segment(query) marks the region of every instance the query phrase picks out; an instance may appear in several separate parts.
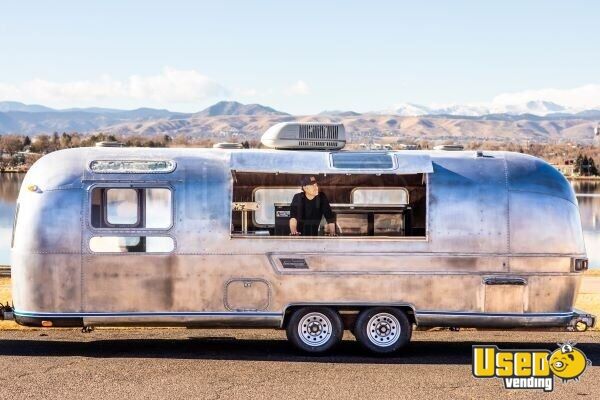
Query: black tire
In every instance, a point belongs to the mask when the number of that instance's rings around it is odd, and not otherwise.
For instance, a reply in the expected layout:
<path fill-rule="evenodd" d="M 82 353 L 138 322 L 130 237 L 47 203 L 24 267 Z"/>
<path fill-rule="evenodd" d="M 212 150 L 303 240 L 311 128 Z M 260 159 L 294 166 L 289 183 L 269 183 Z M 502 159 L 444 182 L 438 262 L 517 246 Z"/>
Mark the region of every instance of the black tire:
<path fill-rule="evenodd" d="M 412 325 L 403 311 L 397 308 L 389 307 L 374 307 L 362 311 L 358 316 L 355 324 L 354 331 L 356 338 L 364 347 L 372 352 L 380 354 L 388 354 L 393 353 L 405 346 L 409 343 L 412 333 Z"/>
<path fill-rule="evenodd" d="M 330 350 L 340 343 L 343 335 L 343 323 L 341 317 L 337 311 L 327 307 L 304 307 L 294 311 L 288 320 L 286 330 L 288 340 L 296 347 L 303 351 L 314 354 L 324 353 Z"/>

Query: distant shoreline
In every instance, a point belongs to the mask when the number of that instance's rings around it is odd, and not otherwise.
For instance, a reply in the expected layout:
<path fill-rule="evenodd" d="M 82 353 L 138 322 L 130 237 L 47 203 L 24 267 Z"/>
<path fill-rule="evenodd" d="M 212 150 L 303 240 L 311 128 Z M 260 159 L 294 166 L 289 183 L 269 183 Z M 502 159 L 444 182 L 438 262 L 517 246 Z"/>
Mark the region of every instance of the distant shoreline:
<path fill-rule="evenodd" d="M 581 181 L 600 181 L 600 176 L 588 176 L 590 177 L 582 176 L 565 176 L 568 180 Z"/>

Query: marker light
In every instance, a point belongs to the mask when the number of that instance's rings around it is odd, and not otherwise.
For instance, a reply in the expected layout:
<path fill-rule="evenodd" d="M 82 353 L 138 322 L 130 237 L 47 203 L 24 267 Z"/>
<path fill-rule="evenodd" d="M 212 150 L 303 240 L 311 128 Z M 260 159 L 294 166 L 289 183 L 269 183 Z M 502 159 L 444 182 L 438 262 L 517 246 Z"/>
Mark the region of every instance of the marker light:
<path fill-rule="evenodd" d="M 39 191 L 39 187 L 38 186 L 34 184 L 31 184 L 27 186 L 27 189 L 32 192 L 37 192 Z"/>

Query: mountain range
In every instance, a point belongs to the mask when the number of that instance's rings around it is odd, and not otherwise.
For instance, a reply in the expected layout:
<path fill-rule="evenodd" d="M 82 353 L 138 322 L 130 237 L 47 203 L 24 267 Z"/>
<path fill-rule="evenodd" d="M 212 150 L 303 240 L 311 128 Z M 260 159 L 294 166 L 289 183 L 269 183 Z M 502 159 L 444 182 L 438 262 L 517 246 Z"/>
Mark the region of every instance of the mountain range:
<path fill-rule="evenodd" d="M 230 140 L 238 135 L 247 139 L 257 139 L 269 126 L 282 121 L 301 121 L 344 122 L 351 141 L 360 142 L 375 140 L 386 142 L 401 141 L 406 138 L 416 139 L 461 141 L 466 140 L 520 140 L 589 142 L 594 139 L 594 130 L 600 120 L 600 110 L 572 110 L 557 104 L 545 101 L 533 101 L 518 105 L 488 106 L 457 105 L 437 108 L 408 103 L 399 105 L 390 110 L 364 113 L 340 110 L 324 111 L 316 115 L 296 116 L 259 104 L 244 104 L 233 101 L 222 101 L 196 113 L 180 113 L 163 109 L 141 108 L 133 110 L 123 110 L 107 108 L 84 108 L 54 109 L 41 105 L 28 105 L 18 102 L 0 102 L 0 134 L 18 134 L 35 135 L 55 132 L 106 133 L 126 135 L 181 135 L 219 140 Z"/>
<path fill-rule="evenodd" d="M 503 104 L 481 105 L 455 105 L 440 107 L 431 107 L 410 103 L 403 103 L 396 106 L 392 109 L 385 112 L 397 115 L 406 116 L 437 115 L 472 116 L 483 116 L 493 114 L 503 114 L 514 115 L 531 114 L 539 116 L 544 116 L 556 113 L 575 114 L 579 111 L 548 101 L 536 100 L 538 101 L 529 101 L 519 104 Z"/>

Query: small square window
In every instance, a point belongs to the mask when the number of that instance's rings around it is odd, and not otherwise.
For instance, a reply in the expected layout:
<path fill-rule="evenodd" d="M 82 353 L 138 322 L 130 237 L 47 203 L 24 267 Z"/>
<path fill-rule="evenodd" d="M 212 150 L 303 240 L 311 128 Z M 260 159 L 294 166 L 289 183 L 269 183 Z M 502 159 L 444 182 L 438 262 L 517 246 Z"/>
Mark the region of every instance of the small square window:
<path fill-rule="evenodd" d="M 172 208 L 171 199 L 171 190 L 164 188 L 150 188 L 145 190 L 145 228 L 160 229 L 169 228 L 171 225 L 171 212 Z"/>
<path fill-rule="evenodd" d="M 109 189 L 106 193 L 106 219 L 109 224 L 114 225 L 136 225 L 139 221 L 138 198 L 138 191 L 134 189 Z"/>

